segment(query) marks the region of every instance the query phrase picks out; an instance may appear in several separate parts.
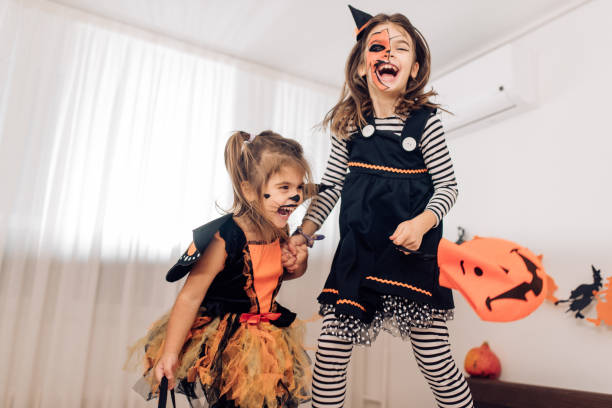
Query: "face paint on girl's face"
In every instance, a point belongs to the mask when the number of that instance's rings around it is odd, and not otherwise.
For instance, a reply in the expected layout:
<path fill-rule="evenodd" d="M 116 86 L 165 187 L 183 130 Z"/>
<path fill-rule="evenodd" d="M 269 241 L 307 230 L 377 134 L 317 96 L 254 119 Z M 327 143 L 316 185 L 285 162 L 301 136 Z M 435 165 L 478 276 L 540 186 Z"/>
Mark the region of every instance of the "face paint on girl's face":
<path fill-rule="evenodd" d="M 389 31 L 385 29 L 372 35 L 368 44 L 366 62 L 371 74 L 371 78 L 379 89 L 384 90 L 389 87 L 383 82 L 381 75 L 388 75 L 387 70 L 387 65 L 389 65 L 390 51 Z M 385 68 L 385 73 L 378 74 L 384 64 Z M 389 69 L 393 69 L 391 66 Z"/>
<path fill-rule="evenodd" d="M 412 40 L 402 30 L 400 31 L 397 26 L 391 23 L 384 23 L 374 28 L 368 39 L 366 53 L 366 64 L 370 79 L 379 90 L 383 91 L 394 90 L 401 91 L 405 90 L 410 76 L 415 76 L 418 71 L 418 64 L 413 64 Z"/>
<path fill-rule="evenodd" d="M 301 170 L 292 166 L 284 166 L 280 171 L 272 175 L 266 184 L 264 196 L 265 200 L 263 204 L 266 216 L 273 223 L 280 228 L 285 226 L 290 215 L 303 200 L 304 194 L 304 175 Z"/>

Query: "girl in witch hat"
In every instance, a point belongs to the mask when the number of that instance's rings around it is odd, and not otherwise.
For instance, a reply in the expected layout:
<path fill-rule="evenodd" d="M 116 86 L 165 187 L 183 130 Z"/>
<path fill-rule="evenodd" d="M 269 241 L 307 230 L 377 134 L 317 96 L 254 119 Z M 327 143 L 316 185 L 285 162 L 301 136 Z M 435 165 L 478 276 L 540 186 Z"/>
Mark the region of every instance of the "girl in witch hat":
<path fill-rule="evenodd" d="M 382 329 L 411 342 L 418 364 L 440 407 L 473 407 L 472 397 L 465 378 L 456 366 L 451 354 L 446 320 L 451 319 L 454 305 L 451 291 L 438 284 L 439 271 L 436 256 L 442 233 L 442 219 L 455 202 L 458 190 L 441 122 L 436 114 L 437 105 L 430 101 L 435 92 L 425 90 L 430 73 L 430 53 L 425 39 L 403 14 L 372 16 L 349 6 L 357 26 L 356 41 L 346 63 L 344 86 L 340 100 L 324 118 L 323 125 L 330 128 L 332 135 L 332 151 L 322 181 L 328 188 L 317 195 L 297 232 L 290 240 L 294 244 L 313 242 L 310 238 L 324 221 L 340 197 L 340 239 L 327 280 L 318 298 L 323 324 L 318 343 L 312 390 L 314 407 L 343 406 L 346 385 L 346 369 L 354 344 L 370 345 Z"/>
<path fill-rule="evenodd" d="M 186 394 L 191 406 L 198 406 L 198 399 L 205 396 L 211 408 L 232 407 L 255 408 L 295 407 L 310 399 L 310 361 L 301 343 L 305 325 L 293 313 L 276 302 L 275 298 L 283 281 L 301 276 L 306 269 L 307 251 L 305 246 L 299 247 L 295 255 L 282 251 L 281 244 L 288 239 L 287 221 L 289 216 L 310 192 L 311 184 L 304 183 L 310 178 L 310 171 L 300 144 L 268 130 L 255 136 L 244 132 L 235 132 L 226 143 L 225 162 L 234 190 L 233 211 L 194 230 L 192 244 L 165 276 L 168 281 L 174 282 L 188 275 L 171 312 L 153 324 L 146 335 L 132 348 L 131 353 L 144 351 L 144 376 L 135 388 L 147 399 L 157 396 L 159 389 L 161 402 L 165 397 L 164 385 Z"/>

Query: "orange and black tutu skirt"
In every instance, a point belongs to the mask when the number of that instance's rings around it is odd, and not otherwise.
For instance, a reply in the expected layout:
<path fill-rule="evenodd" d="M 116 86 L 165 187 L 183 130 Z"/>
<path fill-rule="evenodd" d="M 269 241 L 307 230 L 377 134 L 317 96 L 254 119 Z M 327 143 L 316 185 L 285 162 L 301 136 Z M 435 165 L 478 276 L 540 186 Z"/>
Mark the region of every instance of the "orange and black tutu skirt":
<path fill-rule="evenodd" d="M 210 407 L 231 407 L 260 408 L 295 407 L 310 399 L 310 360 L 303 346 L 304 323 L 296 319 L 288 327 L 279 327 L 269 320 L 265 315 L 254 315 L 230 313 L 216 317 L 206 315 L 202 308 L 189 333 L 179 356 L 179 366 L 175 374 L 178 392 L 185 394 L 192 406 L 198 406 L 201 398 L 206 398 Z M 130 361 L 141 356 L 144 366 L 144 375 L 134 388 L 148 400 L 157 396 L 158 384 L 154 375 L 154 368 L 162 352 L 169 315 L 165 315 L 151 326 L 147 335 L 130 348 Z"/>

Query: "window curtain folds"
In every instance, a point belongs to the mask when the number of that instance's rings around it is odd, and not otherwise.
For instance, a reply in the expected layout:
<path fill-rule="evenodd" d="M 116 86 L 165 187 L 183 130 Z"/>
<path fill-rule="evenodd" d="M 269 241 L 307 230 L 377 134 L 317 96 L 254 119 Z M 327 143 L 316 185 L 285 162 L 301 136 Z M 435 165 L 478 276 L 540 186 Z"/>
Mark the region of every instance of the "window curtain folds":
<path fill-rule="evenodd" d="M 141 398 L 129 389 L 139 375 L 121 371 L 127 346 L 141 335 L 151 321 L 171 307 L 179 286 L 164 283 L 164 272 L 189 242 L 191 229 L 219 214 L 216 207 L 229 208 L 232 192 L 223 162 L 223 146 L 233 130 L 259 131 L 269 128 L 303 143 L 313 169 L 324 169 L 329 139 L 314 127 L 333 104 L 339 92 L 226 57 L 213 56 L 202 50 L 45 1 L 0 0 L 0 334 L 0 405 L 14 407 L 96 407 L 143 406 Z M 311 280 L 311 290 L 299 294 L 315 311 L 314 296 L 321 279 Z"/>

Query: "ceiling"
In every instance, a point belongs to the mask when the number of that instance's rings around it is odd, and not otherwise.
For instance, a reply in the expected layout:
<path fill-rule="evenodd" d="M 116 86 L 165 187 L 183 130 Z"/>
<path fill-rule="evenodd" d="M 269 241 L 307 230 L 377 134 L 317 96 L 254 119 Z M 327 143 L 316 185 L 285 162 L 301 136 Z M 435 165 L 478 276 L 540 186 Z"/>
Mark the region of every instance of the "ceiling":
<path fill-rule="evenodd" d="M 345 60 L 353 43 L 354 23 L 345 2 L 330 0 L 224 0 L 50 0 L 75 8 L 146 30 L 151 31 L 210 50 L 291 74 L 299 77 L 335 87 L 342 86 Z M 515 0 L 511 1 L 473 0 L 351 0 L 352 5 L 371 14 L 400 12 L 408 16 L 429 42 L 432 53 L 432 72 L 434 76 L 546 22 L 551 19 L 586 2 L 585 0 Z"/>

